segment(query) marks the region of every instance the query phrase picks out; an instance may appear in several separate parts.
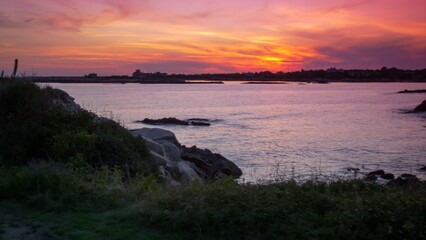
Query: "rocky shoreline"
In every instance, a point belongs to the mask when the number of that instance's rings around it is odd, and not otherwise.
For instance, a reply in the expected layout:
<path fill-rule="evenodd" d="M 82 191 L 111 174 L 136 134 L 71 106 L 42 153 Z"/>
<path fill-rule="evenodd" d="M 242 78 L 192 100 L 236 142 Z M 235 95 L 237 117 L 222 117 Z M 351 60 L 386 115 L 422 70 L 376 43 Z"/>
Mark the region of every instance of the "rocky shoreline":
<path fill-rule="evenodd" d="M 142 137 L 145 141 L 150 152 L 149 162 L 158 170 L 159 177 L 167 183 L 174 186 L 181 185 L 186 185 L 196 181 L 203 183 L 207 183 L 217 179 L 221 179 L 229 177 L 239 178 L 242 174 L 241 169 L 231 161 L 218 153 L 214 153 L 207 149 L 201 149 L 195 146 L 187 147 L 179 143 L 174 133 L 170 131 L 158 128 L 142 128 L 140 129 L 131 130 L 132 135 Z"/>
<path fill-rule="evenodd" d="M 383 170 L 378 170 L 370 172 L 365 176 L 364 181 L 374 182 L 380 179 L 386 182 L 387 185 L 407 185 L 415 183 L 420 182 L 420 180 L 416 175 L 405 173 L 397 177 L 396 178 L 394 174 L 387 172 Z"/>

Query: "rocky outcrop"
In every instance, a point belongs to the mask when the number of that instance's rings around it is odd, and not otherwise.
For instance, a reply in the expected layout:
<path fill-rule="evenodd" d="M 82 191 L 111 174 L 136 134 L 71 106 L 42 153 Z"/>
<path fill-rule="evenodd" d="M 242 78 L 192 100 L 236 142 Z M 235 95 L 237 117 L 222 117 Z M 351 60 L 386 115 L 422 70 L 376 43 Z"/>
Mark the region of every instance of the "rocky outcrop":
<path fill-rule="evenodd" d="M 210 124 L 208 119 L 194 118 L 186 120 L 182 120 L 172 117 L 170 118 L 153 119 L 145 118 L 146 119 L 139 121 L 135 121 L 138 123 L 142 123 L 152 125 L 181 125 L 186 126 L 190 125 L 199 126 L 208 126 L 212 125 Z"/>
<path fill-rule="evenodd" d="M 242 175 L 242 171 L 232 162 L 221 155 L 217 153 L 213 153 L 207 149 L 200 149 L 195 146 L 188 148 L 182 145 L 181 152 L 181 157 L 182 159 L 195 164 L 200 171 L 199 174 L 203 179 L 207 180 L 226 177 L 231 176 L 238 177 Z"/>
<path fill-rule="evenodd" d="M 242 171 L 232 162 L 221 155 L 206 149 L 200 149 L 195 146 L 189 148 L 179 143 L 174 133 L 167 130 L 156 128 L 143 128 L 130 131 L 133 135 L 142 137 L 150 150 L 150 162 L 157 168 L 161 178 L 166 182 L 172 185 L 188 184 L 195 181 L 199 181 L 203 183 L 230 176 L 234 177 L 238 177 L 242 175 Z"/>
<path fill-rule="evenodd" d="M 72 97 L 66 92 L 62 90 L 58 89 L 53 89 L 52 87 L 49 92 L 49 98 L 53 105 L 58 106 L 64 109 L 72 112 L 75 113 L 81 110 L 83 109 L 78 104 L 73 101 L 76 100 Z"/>
<path fill-rule="evenodd" d="M 387 185 L 391 185 L 389 186 L 396 185 L 412 185 L 420 182 L 420 181 L 415 175 L 409 174 L 402 174 L 401 176 L 388 182 Z"/>
<path fill-rule="evenodd" d="M 414 184 L 420 182 L 420 180 L 416 175 L 405 173 L 396 178 L 394 174 L 390 173 L 385 173 L 385 171 L 383 170 L 378 170 L 367 173 L 364 179 L 366 181 L 370 181 L 374 182 L 380 178 L 382 182 L 384 181 L 387 185 L 391 186 L 396 185 L 409 185 Z"/>

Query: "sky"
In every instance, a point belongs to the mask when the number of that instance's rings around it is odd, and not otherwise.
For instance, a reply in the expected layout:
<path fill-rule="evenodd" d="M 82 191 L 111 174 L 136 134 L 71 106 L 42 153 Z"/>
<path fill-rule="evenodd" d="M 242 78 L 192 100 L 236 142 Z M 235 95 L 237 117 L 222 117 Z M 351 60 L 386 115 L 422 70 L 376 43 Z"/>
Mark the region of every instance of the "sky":
<path fill-rule="evenodd" d="M 131 75 L 136 68 L 146 72 L 189 73 L 218 73 L 272 71 L 295 71 L 303 69 L 326 69 L 332 67 L 347 69 L 376 69 L 384 66 L 408 69 L 426 68 L 426 0 L 189 0 L 2 0 L 0 11 L 0 69 L 10 75 L 15 57 L 19 59 L 19 74 L 46 76 L 78 76 L 93 72 L 103 75 Z"/>

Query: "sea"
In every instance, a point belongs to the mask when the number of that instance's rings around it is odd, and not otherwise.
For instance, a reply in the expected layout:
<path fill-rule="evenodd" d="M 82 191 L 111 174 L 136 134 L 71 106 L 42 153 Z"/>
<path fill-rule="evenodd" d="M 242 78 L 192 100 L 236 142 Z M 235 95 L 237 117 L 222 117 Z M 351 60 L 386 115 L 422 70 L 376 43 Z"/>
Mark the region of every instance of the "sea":
<path fill-rule="evenodd" d="M 49 83 L 50 86 L 64 90 L 74 97 L 76 102 L 86 109 L 119 122 L 128 129 L 148 128 L 163 128 L 174 132 L 179 142 L 187 146 L 195 145 L 221 154 L 239 166 L 244 173 L 240 181 L 256 182 L 274 180 L 294 179 L 323 180 L 341 178 L 359 178 L 371 171 L 382 169 L 397 176 L 403 173 L 415 174 L 422 179 L 426 179 L 426 173 L 418 170 L 426 164 L 426 114 L 404 114 L 403 112 L 414 108 L 426 99 L 426 93 L 399 94 L 395 92 L 407 89 L 426 89 L 426 83 L 338 83 L 324 84 L 302 83 L 274 84 L 242 84 L 242 82 L 227 82 L 223 84 L 75 84 Z M 154 118 L 175 117 L 183 120 L 191 118 L 205 118 L 211 120 L 211 126 L 153 126 L 135 122 L 147 118 Z"/>

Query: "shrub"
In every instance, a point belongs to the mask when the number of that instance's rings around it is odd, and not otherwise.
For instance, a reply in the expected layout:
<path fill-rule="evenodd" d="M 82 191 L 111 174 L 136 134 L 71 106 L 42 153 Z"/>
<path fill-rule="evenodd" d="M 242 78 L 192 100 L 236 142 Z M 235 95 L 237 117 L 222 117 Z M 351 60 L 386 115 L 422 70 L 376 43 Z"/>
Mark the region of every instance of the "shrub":
<path fill-rule="evenodd" d="M 41 159 L 65 163 L 79 159 L 98 169 L 104 166 L 111 168 L 118 166 L 125 172 L 127 178 L 138 173 L 149 174 L 153 172 L 145 162 L 148 152 L 143 140 L 132 136 L 128 131 L 117 123 L 111 120 L 100 118 L 93 114 L 84 110 L 73 112 L 53 104 L 55 95 L 50 87 L 42 89 L 33 83 L 16 81 L 5 81 L 0 83 L 0 163 L 9 166 L 23 166 L 34 159 Z"/>

